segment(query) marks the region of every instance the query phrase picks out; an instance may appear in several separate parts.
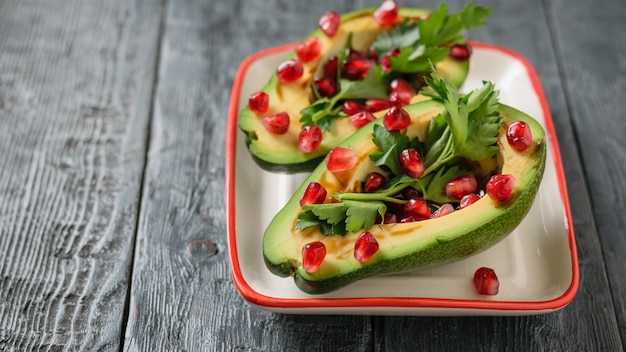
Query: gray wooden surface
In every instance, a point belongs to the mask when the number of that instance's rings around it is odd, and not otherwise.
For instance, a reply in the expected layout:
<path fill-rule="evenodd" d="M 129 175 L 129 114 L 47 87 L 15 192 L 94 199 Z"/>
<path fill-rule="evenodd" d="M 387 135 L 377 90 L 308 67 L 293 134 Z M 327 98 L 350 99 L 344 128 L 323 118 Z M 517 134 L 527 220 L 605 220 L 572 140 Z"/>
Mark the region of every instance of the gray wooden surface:
<path fill-rule="evenodd" d="M 587 0 L 487 0 L 474 3 L 495 7 L 487 27 L 472 32 L 469 38 L 511 48 L 527 58 L 539 74 L 556 127 L 568 185 L 581 271 L 580 288 L 574 302 L 556 313 L 526 317 L 447 317 L 309 316 L 273 314 L 247 305 L 235 290 L 230 277 L 226 245 L 224 199 L 224 138 L 230 91 L 239 62 L 255 51 L 298 40 L 313 28 L 324 9 L 342 11 L 378 5 L 379 1 L 242 0 L 236 1 L 189 0 L 0 0 L 0 351 L 405 351 L 622 351 L 626 340 L 626 230 L 626 149 L 623 104 L 626 99 L 626 1 L 606 0 L 599 3 Z M 447 1 L 451 9 L 459 10 L 464 1 Z M 432 9 L 439 2 L 428 0 L 418 5 Z M 414 2 L 399 0 L 400 5 L 415 6 Z"/>

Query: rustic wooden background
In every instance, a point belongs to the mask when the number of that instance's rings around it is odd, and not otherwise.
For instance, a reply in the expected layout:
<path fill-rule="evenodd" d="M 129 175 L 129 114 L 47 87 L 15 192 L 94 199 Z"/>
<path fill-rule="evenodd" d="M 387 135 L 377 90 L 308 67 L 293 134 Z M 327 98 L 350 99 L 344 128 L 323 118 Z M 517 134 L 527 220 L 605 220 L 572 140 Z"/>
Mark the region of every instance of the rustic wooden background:
<path fill-rule="evenodd" d="M 470 32 L 471 39 L 508 47 L 527 57 L 539 74 L 554 119 L 565 168 L 579 254 L 581 277 L 579 293 L 570 305 L 556 313 L 524 317 L 448 317 L 305 316 L 273 314 L 245 304 L 231 283 L 226 246 L 224 200 L 224 137 L 231 86 L 239 63 L 251 53 L 268 47 L 297 41 L 311 30 L 326 8 L 342 12 L 377 4 L 381 1 L 281 0 L 0 0 L 0 351 L 360 351 L 622 351 L 626 340 L 626 221 L 626 128 L 624 106 L 626 99 L 626 1 L 620 0 L 483 0 L 474 3 L 495 7 L 487 27 Z M 399 0 L 400 5 L 434 8 L 439 2 Z M 447 1 L 452 11 L 460 10 L 465 1 Z"/>

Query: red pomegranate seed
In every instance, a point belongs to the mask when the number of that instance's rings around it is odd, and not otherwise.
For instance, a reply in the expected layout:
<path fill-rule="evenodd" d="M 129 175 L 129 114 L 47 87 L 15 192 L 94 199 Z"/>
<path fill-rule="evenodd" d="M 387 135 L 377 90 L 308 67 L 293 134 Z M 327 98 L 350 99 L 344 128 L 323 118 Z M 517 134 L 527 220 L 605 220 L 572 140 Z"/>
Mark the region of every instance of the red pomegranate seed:
<path fill-rule="evenodd" d="M 336 80 L 330 78 L 324 77 L 314 79 L 314 83 L 318 93 L 322 97 L 327 97 L 329 98 L 334 96 L 337 94 L 338 88 Z"/>
<path fill-rule="evenodd" d="M 415 178 L 421 177 L 425 170 L 425 167 L 421 156 L 417 150 L 412 148 L 404 149 L 400 154 L 400 165 L 405 173 L 409 176 Z"/>
<path fill-rule="evenodd" d="M 385 213 L 383 221 L 384 224 L 388 224 L 397 223 L 397 216 L 398 215 L 389 212 Z"/>
<path fill-rule="evenodd" d="M 449 50 L 449 56 L 454 59 L 458 61 L 466 61 L 470 58 L 471 54 L 471 47 L 467 44 L 456 44 L 452 46 L 451 46 Z"/>
<path fill-rule="evenodd" d="M 394 24 L 398 16 L 398 4 L 393 0 L 385 0 L 380 6 L 374 13 L 374 17 L 377 22 L 382 25 L 387 25 Z"/>
<path fill-rule="evenodd" d="M 515 183 L 515 179 L 513 175 L 503 174 L 493 175 L 489 180 L 486 185 L 486 191 L 489 196 L 496 200 L 501 201 L 507 200 L 510 196 L 514 187 Z"/>
<path fill-rule="evenodd" d="M 499 281 L 495 272 L 492 268 L 482 267 L 477 269 L 474 275 L 473 281 L 476 288 L 479 294 L 488 295 L 496 295 L 499 290 Z"/>
<path fill-rule="evenodd" d="M 326 160 L 327 170 L 331 172 L 337 172 L 352 169 L 356 165 L 358 161 L 358 157 L 355 151 L 351 149 L 347 148 L 340 147 L 336 147 L 328 153 Z"/>
<path fill-rule="evenodd" d="M 376 172 L 371 172 L 373 173 L 368 174 L 363 185 L 363 192 L 368 193 L 372 193 L 378 190 L 383 188 L 386 182 L 386 178 L 381 174 Z"/>
<path fill-rule="evenodd" d="M 337 33 L 340 23 L 341 19 L 339 13 L 332 11 L 326 11 L 321 17 L 318 23 L 321 30 L 329 37 L 333 37 Z"/>
<path fill-rule="evenodd" d="M 365 105 L 365 109 L 370 112 L 375 112 L 383 110 L 389 108 L 389 103 L 387 99 L 373 98 L 366 100 Z"/>
<path fill-rule="evenodd" d="M 354 256 L 356 260 L 362 263 L 367 261 L 379 250 L 379 245 L 375 237 L 371 233 L 366 231 L 361 234 L 357 239 L 355 243 L 354 252 Z"/>
<path fill-rule="evenodd" d="M 300 201 L 300 205 L 303 206 L 311 204 L 320 204 L 324 203 L 325 199 L 326 199 L 327 193 L 326 189 L 319 183 L 313 181 L 308 184 L 302 197 Z"/>
<path fill-rule="evenodd" d="M 431 212 L 425 199 L 420 197 L 416 197 L 418 198 L 413 198 L 409 200 L 404 206 L 404 213 L 410 217 L 415 220 L 423 220 L 431 218 Z"/>
<path fill-rule="evenodd" d="M 465 195 L 460 201 L 459 208 L 460 209 L 462 209 L 474 203 L 480 199 L 480 196 L 477 194 L 473 193 Z"/>
<path fill-rule="evenodd" d="M 360 80 L 364 79 L 367 75 L 369 71 L 370 67 L 370 59 L 360 58 L 362 59 L 345 60 L 342 64 L 342 76 L 349 80 Z"/>
<path fill-rule="evenodd" d="M 530 128 L 526 122 L 520 121 L 516 121 L 511 123 L 507 130 L 507 136 L 508 142 L 512 148 L 518 151 L 524 151 L 529 148 L 532 142 L 532 133 Z"/>
<path fill-rule="evenodd" d="M 415 89 L 404 79 L 402 78 L 395 78 L 390 82 L 389 86 L 388 93 L 396 92 L 406 92 L 410 94 L 411 95 L 415 95 L 416 93 Z"/>
<path fill-rule="evenodd" d="M 307 273 L 313 273 L 317 271 L 321 265 L 326 255 L 326 249 L 325 244 L 319 241 L 315 241 L 304 245 L 302 251 L 302 265 L 304 269 Z"/>
<path fill-rule="evenodd" d="M 374 46 L 370 46 L 369 50 L 368 48 L 368 53 L 367 57 L 373 61 L 376 62 L 378 61 L 379 54 L 378 53 Z"/>
<path fill-rule="evenodd" d="M 306 153 L 310 153 L 319 147 L 322 141 L 322 131 L 320 127 L 316 125 L 310 125 L 303 127 L 299 135 L 298 142 L 298 148 L 301 152 Z"/>
<path fill-rule="evenodd" d="M 400 52 L 401 52 L 399 48 L 395 48 L 384 54 L 381 60 L 381 66 L 384 71 L 390 71 L 392 70 L 391 63 L 391 57 L 399 56 Z"/>
<path fill-rule="evenodd" d="M 462 198 L 466 195 L 474 193 L 478 190 L 478 182 L 476 178 L 473 174 L 464 174 L 466 175 L 459 176 L 451 180 L 446 184 L 445 188 L 446 196 L 451 199 L 457 200 Z"/>
<path fill-rule="evenodd" d="M 304 71 L 303 66 L 301 61 L 297 59 L 290 59 L 280 64 L 277 70 L 277 74 L 278 78 L 281 83 L 287 83 L 292 82 L 302 77 Z"/>
<path fill-rule="evenodd" d="M 394 91 L 390 93 L 388 97 L 388 101 L 390 106 L 401 107 L 408 105 L 409 105 L 413 96 L 410 93 L 401 91 Z"/>
<path fill-rule="evenodd" d="M 440 207 L 434 212 L 432 213 L 431 218 L 438 218 L 449 214 L 455 211 L 454 207 L 450 204 L 446 203 Z"/>
<path fill-rule="evenodd" d="M 290 121 L 289 115 L 285 112 L 281 112 L 274 115 L 270 115 L 262 118 L 262 123 L 264 126 L 270 133 L 275 134 L 283 134 L 287 132 L 289 127 Z"/>
<path fill-rule="evenodd" d="M 342 106 L 342 110 L 346 115 L 350 116 L 356 114 L 360 112 L 365 111 L 365 106 L 362 104 L 356 101 L 350 100 L 348 100 L 344 102 Z"/>
<path fill-rule="evenodd" d="M 318 37 L 311 37 L 306 39 L 297 45 L 295 52 L 302 62 L 308 62 L 313 60 L 319 57 L 322 51 L 322 43 Z"/>
<path fill-rule="evenodd" d="M 410 116 L 406 111 L 401 108 L 394 106 L 392 106 L 389 110 L 384 116 L 383 124 L 385 128 L 389 131 L 398 130 L 402 130 L 406 128 L 410 125 L 411 121 Z"/>
<path fill-rule="evenodd" d="M 336 56 L 332 56 L 330 57 L 329 57 L 324 67 L 324 77 L 330 78 L 334 80 L 338 79 L 338 57 Z"/>
<path fill-rule="evenodd" d="M 252 94 L 249 98 L 248 107 L 249 105 L 250 110 L 257 114 L 262 114 L 268 111 L 269 105 L 269 95 L 262 91 L 259 91 Z"/>
<path fill-rule="evenodd" d="M 361 111 L 349 117 L 349 121 L 352 126 L 358 129 L 359 129 L 366 125 L 370 122 L 376 120 L 376 118 L 373 114 L 368 111 Z"/>

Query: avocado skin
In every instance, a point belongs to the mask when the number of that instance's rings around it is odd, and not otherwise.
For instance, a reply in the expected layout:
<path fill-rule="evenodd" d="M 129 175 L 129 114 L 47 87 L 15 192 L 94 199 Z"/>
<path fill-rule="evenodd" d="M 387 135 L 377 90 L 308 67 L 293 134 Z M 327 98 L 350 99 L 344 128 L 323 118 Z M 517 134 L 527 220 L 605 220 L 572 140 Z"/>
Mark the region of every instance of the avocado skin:
<path fill-rule="evenodd" d="M 482 224 L 468 224 L 468 232 L 448 240 L 438 240 L 408 255 L 392 258 L 382 258 L 370 264 L 365 264 L 358 269 L 342 275 L 321 279 L 310 280 L 300 275 L 298 271 L 297 263 L 285 262 L 277 264 L 272 262 L 264 255 L 268 269 L 275 274 L 282 277 L 293 275 L 295 283 L 302 291 L 311 294 L 324 294 L 338 289 L 356 281 L 369 277 L 412 270 L 419 270 L 452 262 L 474 255 L 491 247 L 501 241 L 519 225 L 531 208 L 544 174 L 547 149 L 545 138 L 545 134 L 533 136 L 536 147 L 532 154 L 525 156 L 533 160 L 527 173 L 533 173 L 523 188 L 515 193 L 507 200 L 498 204 L 499 213 Z M 511 107 L 501 104 L 499 110 L 505 117 L 505 121 L 523 120 L 532 125 L 538 130 L 543 132 L 541 126 L 527 115 Z"/>

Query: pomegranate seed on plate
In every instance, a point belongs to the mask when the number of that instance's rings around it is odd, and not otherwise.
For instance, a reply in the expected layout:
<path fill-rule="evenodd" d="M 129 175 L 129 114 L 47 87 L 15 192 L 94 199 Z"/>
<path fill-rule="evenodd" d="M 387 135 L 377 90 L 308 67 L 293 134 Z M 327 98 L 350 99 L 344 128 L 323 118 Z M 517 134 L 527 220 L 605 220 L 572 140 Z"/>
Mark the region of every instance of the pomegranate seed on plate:
<path fill-rule="evenodd" d="M 431 212 L 425 199 L 420 197 L 416 197 L 418 198 L 413 198 L 409 200 L 404 206 L 404 213 L 414 220 L 423 220 L 431 218 Z"/>
<path fill-rule="evenodd" d="M 333 37 L 337 32 L 341 21 L 340 14 L 334 11 L 326 11 L 321 17 L 318 23 L 320 29 L 324 32 L 327 37 Z"/>
<path fill-rule="evenodd" d="M 343 103 L 342 108 L 342 110 L 346 115 L 350 116 L 356 114 L 360 112 L 365 111 L 365 107 L 364 105 L 352 100 L 347 100 Z"/>
<path fill-rule="evenodd" d="M 291 59 L 287 60 L 280 64 L 277 70 L 277 74 L 278 78 L 281 83 L 287 83 L 292 82 L 302 77 L 304 71 L 303 66 L 301 61 L 297 59 Z"/>
<path fill-rule="evenodd" d="M 365 109 L 370 112 L 375 112 L 383 110 L 389 108 L 389 103 L 387 99 L 373 98 L 369 99 L 367 99 L 365 103 Z"/>
<path fill-rule="evenodd" d="M 466 195 L 460 200 L 459 209 L 462 209 L 474 203 L 480 199 L 479 195 L 475 193 L 471 193 Z"/>
<path fill-rule="evenodd" d="M 503 201 L 509 198 L 515 185 L 515 179 L 513 175 L 503 174 L 498 174 L 493 176 L 492 176 L 486 185 L 486 191 L 488 195 L 494 199 L 499 201 Z"/>
<path fill-rule="evenodd" d="M 470 58 L 471 54 L 471 47 L 467 44 L 456 44 L 452 46 L 451 46 L 449 50 L 449 56 L 454 59 L 458 61 L 466 61 Z"/>
<path fill-rule="evenodd" d="M 310 153 L 317 149 L 321 143 L 323 135 L 320 126 L 315 125 L 304 126 L 299 135 L 298 142 L 298 148 L 301 152 L 306 153 Z"/>
<path fill-rule="evenodd" d="M 381 174 L 376 172 L 372 172 L 366 176 L 366 179 L 363 185 L 363 192 L 367 193 L 371 193 L 383 188 L 386 182 L 386 178 L 382 175 Z"/>
<path fill-rule="evenodd" d="M 389 110 L 384 116 L 383 124 L 385 128 L 389 131 L 406 129 L 410 125 L 411 121 L 410 116 L 406 111 L 401 108 L 394 106 L 392 106 Z"/>
<path fill-rule="evenodd" d="M 304 269 L 307 273 L 313 273 L 317 271 L 321 265 L 326 255 L 326 249 L 325 244 L 319 241 L 315 241 L 304 245 L 302 251 L 302 265 Z"/>
<path fill-rule="evenodd" d="M 473 174 L 464 174 L 466 175 L 459 176 L 451 180 L 446 184 L 445 189 L 446 195 L 448 198 L 458 200 L 469 194 L 474 193 L 478 190 L 478 182 L 476 178 Z"/>
<path fill-rule="evenodd" d="M 367 261 L 379 250 L 379 245 L 375 237 L 369 232 L 365 231 L 358 237 L 355 243 L 354 252 L 354 256 L 356 260 L 362 263 Z"/>
<path fill-rule="evenodd" d="M 415 178 L 421 177 L 425 170 L 425 166 L 421 157 L 419 153 L 416 149 L 411 148 L 407 148 L 400 153 L 400 165 L 404 172 L 409 176 Z"/>
<path fill-rule="evenodd" d="M 326 199 L 327 193 L 326 189 L 319 183 L 313 181 L 308 184 L 302 197 L 300 201 L 300 205 L 303 206 L 311 204 L 320 204 L 324 203 L 325 199 Z"/>
<path fill-rule="evenodd" d="M 499 281 L 495 272 L 492 268 L 482 267 L 475 271 L 473 281 L 476 288 L 479 294 L 488 295 L 496 295 L 499 290 Z"/>
<path fill-rule="evenodd" d="M 295 52 L 302 62 L 307 62 L 311 61 L 316 58 L 319 57 L 322 51 L 322 43 L 318 37 L 311 37 L 306 39 L 297 45 Z"/>
<path fill-rule="evenodd" d="M 328 153 L 326 160 L 327 170 L 331 172 L 337 172 L 352 169 L 356 165 L 358 161 L 358 157 L 355 151 L 351 149 L 347 148 L 340 147 L 336 147 Z"/>
<path fill-rule="evenodd" d="M 529 148 L 529 147 L 532 142 L 532 133 L 530 128 L 526 122 L 520 121 L 515 121 L 508 126 L 507 133 L 507 139 L 512 148 L 518 151 L 524 151 Z"/>
<path fill-rule="evenodd" d="M 385 25 L 394 24 L 398 16 L 398 9 L 399 11 L 398 4 L 393 0 L 384 0 L 380 6 L 374 13 L 374 17 L 378 24 Z"/>
<path fill-rule="evenodd" d="M 250 110 L 257 114 L 262 114 L 267 112 L 269 107 L 269 95 L 263 91 L 259 91 L 252 94 L 249 98 L 249 103 L 248 103 Z"/>
<path fill-rule="evenodd" d="M 283 134 L 287 132 L 289 127 L 290 121 L 289 115 L 285 112 L 281 112 L 274 115 L 270 115 L 262 118 L 262 123 L 264 126 L 270 133 L 275 134 Z"/>
<path fill-rule="evenodd" d="M 368 111 L 361 111 L 349 117 L 349 121 L 352 126 L 358 129 L 362 128 L 364 126 L 370 122 L 376 120 L 376 118 L 373 114 Z"/>
<path fill-rule="evenodd" d="M 449 214 L 455 211 L 454 207 L 450 204 L 446 203 L 440 207 L 434 212 L 432 213 L 431 218 L 438 218 Z"/>

